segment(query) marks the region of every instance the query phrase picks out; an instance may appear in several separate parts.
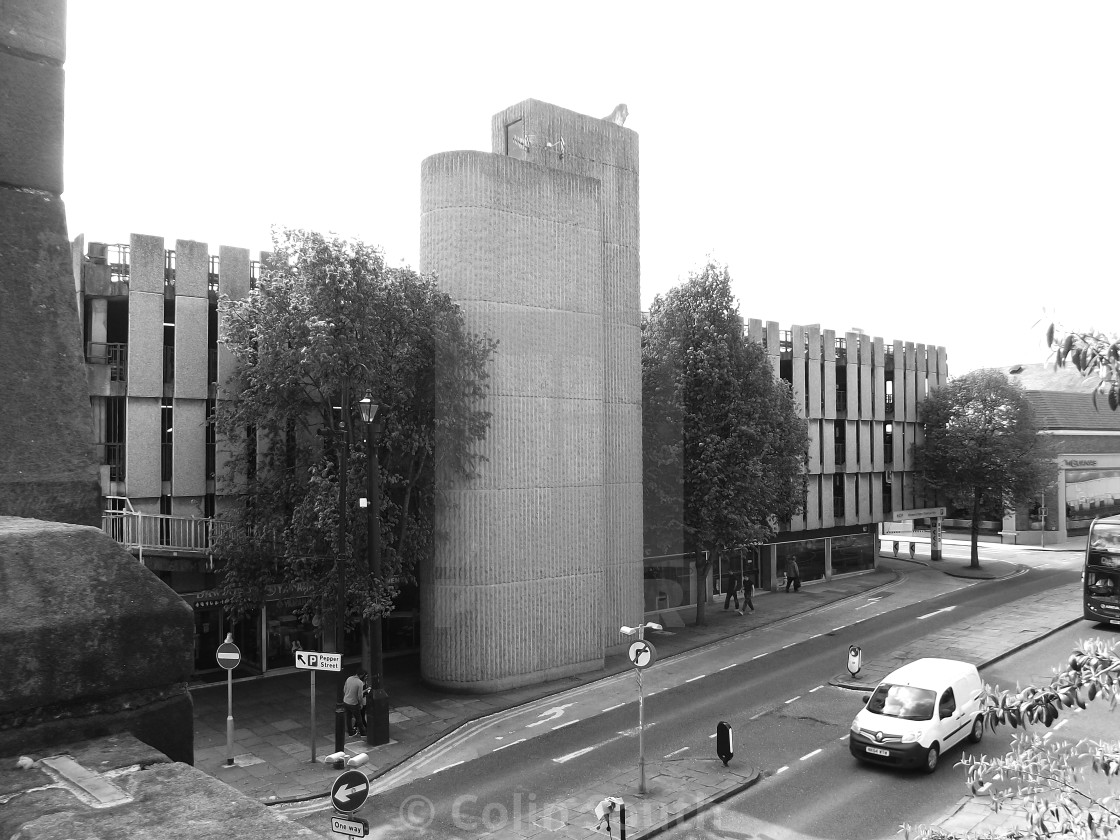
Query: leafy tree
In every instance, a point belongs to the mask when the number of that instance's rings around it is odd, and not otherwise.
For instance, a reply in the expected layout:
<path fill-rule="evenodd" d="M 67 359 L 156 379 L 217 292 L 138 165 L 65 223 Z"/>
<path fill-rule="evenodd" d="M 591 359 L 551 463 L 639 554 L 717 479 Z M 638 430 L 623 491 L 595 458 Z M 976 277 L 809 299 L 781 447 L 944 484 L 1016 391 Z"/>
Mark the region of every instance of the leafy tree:
<path fill-rule="evenodd" d="M 264 261 L 262 276 L 245 299 L 220 301 L 224 341 L 239 365 L 216 408 L 216 429 L 230 440 L 232 455 L 223 492 L 241 494 L 218 538 L 217 553 L 226 560 L 221 589 L 230 613 L 241 618 L 261 604 L 269 587 L 311 596 L 305 611 L 331 622 L 335 611 L 338 563 L 345 563 L 348 621 L 375 619 L 389 611 L 400 581 L 413 580 L 418 559 L 431 551 L 436 467 L 470 477 L 479 458 L 475 445 L 486 436 L 490 415 L 479 406 L 488 388 L 488 363 L 497 345 L 490 339 L 467 332 L 458 306 L 436 287 L 435 279 L 407 269 L 386 267 L 380 252 L 367 244 L 303 230 L 277 228 L 273 230 L 274 250 Z M 377 404 L 382 576 L 374 580 L 366 563 L 366 511 L 359 508 L 358 497 L 365 495 L 368 456 L 364 426 L 357 414 L 357 401 L 368 388 Z M 343 519 L 339 517 L 340 476 L 346 488 Z"/>
<path fill-rule="evenodd" d="M 966 756 L 962 759 L 973 794 L 984 791 L 997 811 L 1010 803 L 1023 806 L 1029 819 L 1030 834 L 1015 833 L 1015 837 L 1111 838 L 1120 835 L 1120 806 L 1115 795 L 1097 797 L 1083 784 L 1089 772 L 1104 776 L 1111 783 L 1120 777 L 1120 742 L 1083 739 L 1075 743 L 1054 739 L 1052 731 L 1042 735 L 1025 732 L 1015 735 L 1010 749 L 1002 756 Z M 1081 641 L 1063 669 L 1058 669 L 1048 685 L 1011 691 L 985 687 L 986 724 L 992 731 L 1005 724 L 1017 729 L 1039 724 L 1048 728 L 1058 719 L 1063 709 L 1082 708 L 1097 699 L 1108 700 L 1111 710 L 1115 708 L 1120 680 L 1120 642 L 1107 643 L 1099 639 Z M 950 840 L 957 835 L 934 828 L 925 828 L 916 834 L 930 840 Z M 911 829 L 904 825 L 909 838 Z"/>
<path fill-rule="evenodd" d="M 1093 403 L 1097 407 L 1097 393 L 1105 394 L 1110 410 L 1120 410 L 1120 337 L 1106 335 L 1098 331 L 1080 332 L 1067 332 L 1060 341 L 1056 339 L 1056 325 L 1051 323 L 1047 331 L 1047 345 L 1055 350 L 1055 361 L 1060 368 L 1068 363 L 1085 376 L 1097 374 L 1100 381 L 1093 393 Z"/>
<path fill-rule="evenodd" d="M 925 431 L 924 445 L 915 448 L 915 467 L 928 486 L 972 511 L 971 544 L 971 568 L 979 568 L 978 541 L 981 512 L 986 509 L 1012 510 L 1016 505 L 1028 502 L 1041 491 L 1053 484 L 1057 474 L 1055 455 L 1044 438 L 1039 436 L 1033 412 L 1020 387 L 999 371 L 987 369 L 971 372 L 930 393 L 923 405 L 922 415 Z"/>
<path fill-rule="evenodd" d="M 764 542 L 772 535 L 767 516 L 786 521 L 802 509 L 808 444 L 805 422 L 797 417 L 789 385 L 777 379 L 761 346 L 746 339 L 726 267 L 710 262 L 701 272 L 654 301 L 642 327 L 644 495 L 647 553 L 694 552 L 702 593 L 715 552 Z M 704 624 L 704 598 L 697 598 L 697 623 Z"/>

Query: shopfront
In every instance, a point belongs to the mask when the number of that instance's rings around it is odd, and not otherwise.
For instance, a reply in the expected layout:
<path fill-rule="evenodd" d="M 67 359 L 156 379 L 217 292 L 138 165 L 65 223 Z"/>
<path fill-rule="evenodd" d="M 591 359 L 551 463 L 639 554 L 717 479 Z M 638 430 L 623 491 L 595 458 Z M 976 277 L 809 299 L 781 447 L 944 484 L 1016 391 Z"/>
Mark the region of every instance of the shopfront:
<path fill-rule="evenodd" d="M 1061 471 L 1060 487 L 1063 492 L 1065 530 L 1068 535 L 1086 534 L 1094 518 L 1120 514 L 1120 454 L 1094 454 L 1092 455 L 1062 456 L 1059 460 Z"/>

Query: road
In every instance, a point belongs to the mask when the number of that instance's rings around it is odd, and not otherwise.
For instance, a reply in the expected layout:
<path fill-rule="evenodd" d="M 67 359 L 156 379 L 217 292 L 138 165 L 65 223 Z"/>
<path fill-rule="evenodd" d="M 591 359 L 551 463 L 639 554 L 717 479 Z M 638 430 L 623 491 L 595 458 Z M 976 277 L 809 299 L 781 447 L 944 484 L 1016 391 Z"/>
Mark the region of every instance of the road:
<path fill-rule="evenodd" d="M 964 772 L 947 761 L 932 779 L 861 766 L 855 773 L 846 743 L 848 725 L 860 706 L 861 693 L 829 686 L 827 681 L 843 669 L 848 643 L 859 643 L 865 651 L 890 650 L 920 636 L 1077 577 L 1079 566 L 1068 557 L 1036 554 L 1030 573 L 995 582 L 962 581 L 919 566 L 891 589 L 740 636 L 691 656 L 676 657 L 646 672 L 644 753 L 648 764 L 700 756 L 714 761 L 714 726 L 722 718 L 735 727 L 736 761 L 756 764 L 765 779 L 741 798 L 750 803 L 749 818 L 737 812 L 733 802 L 707 813 L 704 832 L 721 832 L 722 821 L 738 821 L 727 829 L 737 836 L 806 837 L 893 837 L 901 819 L 922 823 L 943 814 L 962 794 Z M 423 828 L 436 837 L 510 833 L 527 820 L 542 826 L 564 822 L 565 800 L 623 767 L 638 765 L 636 680 L 625 674 L 476 724 L 389 778 L 378 780 L 362 814 L 386 836 Z M 290 810 L 289 816 L 321 829 L 324 802 Z M 627 793 L 603 788 L 603 796 Z M 959 759 L 959 746 L 946 758 Z"/>

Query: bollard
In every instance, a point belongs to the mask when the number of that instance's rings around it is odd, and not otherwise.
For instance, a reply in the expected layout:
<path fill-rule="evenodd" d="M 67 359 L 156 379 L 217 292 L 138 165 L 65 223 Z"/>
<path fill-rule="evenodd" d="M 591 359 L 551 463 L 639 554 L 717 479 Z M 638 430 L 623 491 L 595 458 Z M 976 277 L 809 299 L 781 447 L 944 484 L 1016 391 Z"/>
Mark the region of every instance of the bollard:
<path fill-rule="evenodd" d="M 898 556 L 899 546 L 899 542 L 897 541 L 893 541 L 893 553 L 895 558 L 899 557 Z"/>
<path fill-rule="evenodd" d="M 717 723 L 716 736 L 716 743 L 717 755 L 726 767 L 734 754 L 733 747 L 733 735 L 731 725 L 723 720 Z"/>
<path fill-rule="evenodd" d="M 913 541 L 909 545 L 909 555 L 912 560 L 915 558 L 916 545 Z"/>

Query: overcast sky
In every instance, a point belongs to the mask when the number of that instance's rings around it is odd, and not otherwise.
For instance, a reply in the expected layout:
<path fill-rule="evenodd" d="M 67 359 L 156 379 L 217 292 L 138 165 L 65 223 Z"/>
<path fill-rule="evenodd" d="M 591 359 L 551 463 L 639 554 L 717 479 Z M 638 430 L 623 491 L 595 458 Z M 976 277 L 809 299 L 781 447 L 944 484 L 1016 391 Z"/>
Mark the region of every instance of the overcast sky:
<path fill-rule="evenodd" d="M 354 2 L 69 0 L 65 177 L 69 235 L 116 243 L 133 232 L 222 244 L 267 250 L 273 222 L 339 232 L 381 246 L 392 263 L 418 264 L 420 163 L 429 154 L 458 149 L 490 150 L 490 116 L 531 97 L 599 117 L 625 101 L 640 141 L 642 306 L 714 257 L 730 267 L 743 316 L 847 330 L 947 347 L 954 376 L 978 367 L 1045 361 L 1042 320 L 1115 331 L 1120 250 L 1120 4 L 1112 2 L 687 2 Z"/>

